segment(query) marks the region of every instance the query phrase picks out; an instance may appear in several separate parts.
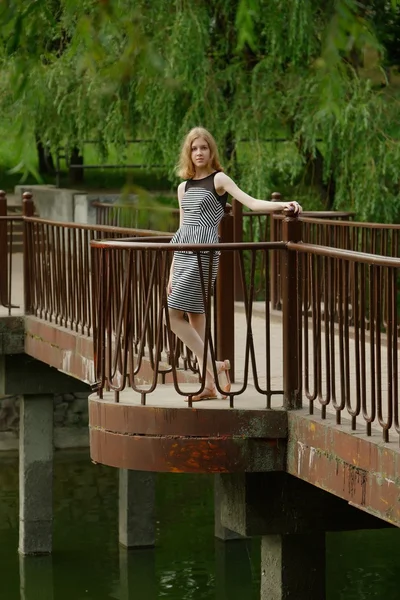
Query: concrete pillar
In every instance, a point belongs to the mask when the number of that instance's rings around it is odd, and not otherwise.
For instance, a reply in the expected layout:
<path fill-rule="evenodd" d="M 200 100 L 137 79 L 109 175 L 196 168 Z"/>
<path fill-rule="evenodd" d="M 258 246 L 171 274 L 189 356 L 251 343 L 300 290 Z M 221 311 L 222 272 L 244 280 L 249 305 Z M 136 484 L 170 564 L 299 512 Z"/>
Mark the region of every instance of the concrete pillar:
<path fill-rule="evenodd" d="M 223 526 L 221 522 L 221 503 L 223 502 L 224 494 L 222 479 L 223 475 L 217 474 L 214 477 L 214 529 L 215 537 L 223 541 L 227 541 L 234 540 L 245 539 L 241 535 Z"/>
<path fill-rule="evenodd" d="M 53 600 L 54 596 L 53 583 L 53 573 L 52 556 L 28 557 L 20 556 L 20 600 L 49 600 Z"/>
<path fill-rule="evenodd" d="M 52 552 L 53 490 L 53 395 L 24 395 L 21 401 L 20 412 L 19 461 L 19 551 L 22 554 L 44 554 Z"/>
<path fill-rule="evenodd" d="M 261 544 L 261 577 L 260 600 L 325 600 L 325 533 L 321 533 L 278 535 L 271 535 L 262 537 Z"/>
<path fill-rule="evenodd" d="M 120 469 L 119 472 L 119 541 L 122 546 L 129 548 L 152 547 L 155 543 L 155 473 Z"/>
<path fill-rule="evenodd" d="M 120 576 L 120 600 L 127 600 L 134 598 L 146 600 L 156 599 L 158 597 L 157 590 L 157 581 L 155 567 L 155 552 L 152 548 L 129 550 L 120 546 L 119 556 Z"/>

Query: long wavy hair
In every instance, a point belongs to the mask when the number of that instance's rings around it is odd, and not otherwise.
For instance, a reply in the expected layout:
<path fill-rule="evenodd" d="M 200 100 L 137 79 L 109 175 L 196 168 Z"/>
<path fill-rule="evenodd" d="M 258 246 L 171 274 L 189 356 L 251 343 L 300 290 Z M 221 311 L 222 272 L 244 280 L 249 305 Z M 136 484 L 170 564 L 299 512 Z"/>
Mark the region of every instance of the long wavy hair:
<path fill-rule="evenodd" d="M 178 176 L 185 180 L 193 178 L 196 172 L 191 158 L 192 144 L 194 140 L 201 137 L 205 139 L 210 149 L 210 161 L 209 165 L 213 171 L 223 171 L 219 158 L 217 145 L 214 138 L 209 131 L 202 127 L 195 127 L 186 136 L 182 144 L 179 161 L 177 167 L 177 172 Z"/>

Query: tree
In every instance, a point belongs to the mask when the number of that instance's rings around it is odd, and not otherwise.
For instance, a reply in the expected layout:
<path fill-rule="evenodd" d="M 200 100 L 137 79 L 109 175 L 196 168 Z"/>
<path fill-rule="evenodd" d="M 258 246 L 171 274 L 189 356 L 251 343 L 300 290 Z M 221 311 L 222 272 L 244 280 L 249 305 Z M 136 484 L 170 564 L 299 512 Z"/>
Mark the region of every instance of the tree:
<path fill-rule="evenodd" d="M 105 151 L 109 143 L 118 143 L 123 151 L 125 137 L 151 136 L 154 142 L 146 148 L 150 159 L 167 164 L 172 178 L 180 140 L 190 127 L 201 123 L 215 133 L 229 168 L 238 156 L 241 184 L 262 198 L 277 186 L 312 207 L 312 196 L 328 208 L 355 209 L 360 217 L 391 221 L 399 216 L 398 80 L 395 67 L 398 59 L 399 10 L 395 2 L 343 0 L 169 0 L 118 0 L 97 2 L 93 0 L 13 0 L 1 7 L 4 27 L 0 39 L 3 93 L 0 97 L 2 113 L 11 115 L 25 135 L 34 130 L 53 147 L 62 141 L 78 148 L 83 139 L 96 137 Z M 279 144 L 266 141 L 273 137 L 288 140 Z"/>

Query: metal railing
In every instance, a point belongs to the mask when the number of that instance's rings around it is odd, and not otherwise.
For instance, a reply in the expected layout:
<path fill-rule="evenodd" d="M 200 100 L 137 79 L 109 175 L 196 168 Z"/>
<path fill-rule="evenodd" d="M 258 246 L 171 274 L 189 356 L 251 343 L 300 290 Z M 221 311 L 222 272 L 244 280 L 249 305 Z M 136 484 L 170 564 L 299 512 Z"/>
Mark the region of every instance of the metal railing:
<path fill-rule="evenodd" d="M 96 201 L 92 203 L 96 210 L 96 224 L 131 227 L 142 227 L 146 229 L 159 228 L 162 220 L 162 228 L 166 231 L 175 232 L 179 226 L 179 209 L 166 206 L 158 206 L 146 207 L 139 203 L 124 204 L 100 202 Z M 243 242 L 272 242 L 282 240 L 281 220 L 275 220 L 276 215 L 266 212 L 243 211 L 243 206 L 239 203 L 233 200 L 234 228 L 233 240 L 238 243 Z M 271 264 L 271 296 L 274 308 L 281 308 L 279 259 L 277 254 L 271 252 L 269 256 Z M 304 211 L 302 216 L 315 218 L 317 223 L 319 219 L 332 220 L 351 220 L 354 216 L 354 212 L 344 211 Z M 257 257 L 256 271 L 258 275 L 255 280 L 255 295 L 257 299 L 263 300 L 263 281 L 266 271 L 266 266 L 263 261 L 264 255 Z M 240 292 L 240 270 L 239 263 L 235 261 L 235 270 L 237 282 L 235 289 L 235 299 L 242 302 L 243 298 Z M 281 194 L 274 192 L 271 198 L 273 202 L 281 200 Z"/>
<path fill-rule="evenodd" d="M 309 413 L 325 419 L 330 416 L 338 423 L 371 436 L 379 430 L 387 443 L 390 433 L 399 435 L 398 357 L 399 339 L 400 259 L 336 249 L 295 241 L 301 238 L 301 221 L 284 219 L 284 242 L 251 244 L 220 244 L 221 255 L 237 255 L 241 268 L 241 291 L 244 296 L 245 332 L 233 353 L 242 358 L 242 363 L 235 366 L 236 382 L 229 395 L 231 407 L 252 386 L 254 393 L 265 397 L 265 407 L 270 409 L 272 397 L 282 395 L 285 408 L 300 408 L 303 396 L 308 402 Z M 121 392 L 128 386 L 141 395 L 143 404 L 168 373 L 178 395 L 187 395 L 189 391 L 179 382 L 179 367 L 169 326 L 165 291 L 171 254 L 182 247 L 164 243 L 152 241 L 98 241 L 91 244 L 99 267 L 97 282 L 103 281 L 96 309 L 99 319 L 95 337 L 97 363 L 96 368 L 99 390 L 114 390 L 116 402 Z M 262 339 L 255 340 L 260 324 L 254 320 L 255 271 L 259 253 L 264 255 L 268 270 L 270 252 L 279 253 L 285 286 L 283 295 L 281 357 L 271 338 L 271 309 L 268 301 L 263 304 L 264 329 Z M 206 311 L 208 348 L 213 358 L 226 358 L 212 346 L 217 336 L 214 328 L 230 300 L 226 297 L 212 307 L 209 300 L 211 291 L 203 288 Z M 273 367 L 282 362 L 281 386 L 271 376 Z M 145 386 L 141 374 L 145 361 L 150 361 L 150 378 Z M 109 292 L 116 289 L 115 276 L 119 272 L 125 275 L 112 301 Z M 218 246 L 194 246 L 191 250 L 211 252 Z M 197 389 L 192 389 L 190 394 L 200 393 L 204 386 L 204 378 L 199 377 Z M 226 326 L 229 330 L 236 330 L 235 312 Z M 245 268 L 244 253 L 250 253 L 251 270 Z M 129 305 L 139 307 L 139 319 L 128 310 Z M 269 276 L 264 281 L 266 298 L 269 292 Z M 219 276 L 226 283 L 227 271 Z M 206 356 L 199 372 L 204 372 Z M 116 261 L 120 263 L 119 270 L 115 269 Z"/>
<path fill-rule="evenodd" d="M 22 308 L 19 303 L 22 298 L 17 296 L 15 271 L 20 269 L 21 257 L 13 250 L 16 243 L 14 234 L 16 227 L 20 224 L 23 219 L 21 216 L 0 216 L 0 306 L 6 308 L 9 316 L 13 310 Z"/>
<path fill-rule="evenodd" d="M 216 359 L 231 358 L 236 381 L 229 395 L 231 406 L 251 388 L 255 394 L 265 399 L 264 406 L 269 407 L 274 396 L 283 395 L 284 407 L 300 408 L 302 396 L 307 399 L 310 413 L 319 414 L 370 436 L 379 430 L 386 442 L 391 435 L 400 433 L 399 419 L 398 372 L 400 286 L 400 258 L 365 252 L 367 247 L 394 255 L 398 249 L 398 227 L 301 219 L 279 219 L 282 242 L 233 244 L 233 217 L 226 213 L 222 223 L 222 243 L 217 246 L 194 246 L 194 253 L 221 251 L 220 269 L 214 294 L 203 288 L 207 311 L 207 349 Z M 170 237 L 153 232 L 47 221 L 33 217 L 32 195 L 24 194 L 24 217 L 0 217 L 0 276 L 1 302 L 11 310 L 11 222 L 24 219 L 24 260 L 25 312 L 94 338 L 97 384 L 100 394 L 103 389 L 114 389 L 116 401 L 124 387 L 129 386 L 141 394 L 143 404 L 161 380 L 173 382 L 178 394 L 188 394 L 181 386 L 180 368 L 193 372 L 198 385 L 188 396 L 198 393 L 204 384 L 198 364 L 189 351 L 181 346 L 169 331 L 165 289 L 171 254 L 180 247 L 167 243 Z M 271 337 L 271 305 L 263 300 L 263 328 L 254 316 L 257 267 L 261 258 L 265 265 L 264 298 L 270 298 L 270 253 L 279 256 L 282 290 L 282 350 L 276 350 Z M 235 340 L 235 312 L 233 306 L 233 265 L 235 255 L 240 266 L 240 291 L 243 295 L 244 335 Z M 281 352 L 282 378 L 274 379 L 272 357 Z M 145 363 L 151 367 L 147 385 L 142 376 Z M 344 248 L 329 248 L 332 243 L 342 244 Z M 362 248 L 364 252 L 356 252 L 348 246 Z M 321 243 L 299 242 L 307 238 Z"/>
<path fill-rule="evenodd" d="M 238 211 L 236 206 L 236 213 L 235 218 L 239 218 L 239 222 L 235 229 L 235 242 L 268 241 L 273 242 L 282 240 L 282 226 L 283 215 L 278 213 Z M 270 257 L 271 291 L 271 301 L 275 309 L 280 309 L 282 305 L 282 300 L 280 290 L 280 254 L 272 252 Z M 301 216 L 302 221 L 308 218 L 314 218 L 317 228 L 319 222 L 323 219 L 329 222 L 336 221 L 349 221 L 354 217 L 354 213 L 345 211 L 304 211 Z M 256 287 L 255 295 L 257 299 L 264 300 L 262 292 L 262 281 L 265 275 L 265 271 L 266 265 L 260 261 L 257 265 L 257 270 L 259 274 L 258 279 L 255 283 Z M 279 193 L 272 193 L 272 201 L 278 201 L 282 198 Z M 236 296 L 238 300 L 242 299 L 240 295 L 236 290 Z M 242 226 L 240 226 L 240 214 L 242 217 Z M 303 241 L 312 241 L 307 239 Z"/>
<path fill-rule="evenodd" d="M 163 225 L 166 231 L 175 232 L 179 225 L 179 209 L 168 206 L 154 206 L 148 207 L 133 202 L 128 204 L 95 201 L 91 204 L 96 210 L 96 224 L 115 226 L 134 227 L 142 226 L 146 229 L 152 229 L 155 223 L 159 222 L 160 218 L 164 218 Z M 239 228 L 241 235 L 235 235 L 235 242 L 260 242 L 273 241 L 278 238 L 271 231 L 271 221 L 273 217 L 269 212 L 240 211 L 238 218 L 240 223 Z M 320 219 L 351 220 L 354 216 L 354 212 L 342 211 L 304 211 L 302 216 Z M 280 201 L 280 194 L 272 193 L 272 201 Z M 276 231 L 280 232 L 278 224 Z"/>
<path fill-rule="evenodd" d="M 233 374 L 241 371 L 240 383 L 229 393 L 230 407 L 234 407 L 234 399 L 244 395 L 250 384 L 256 393 L 265 397 L 265 408 L 271 408 L 271 396 L 284 394 L 284 390 L 272 382 L 269 302 L 265 304 L 263 345 L 264 355 L 257 355 L 253 335 L 256 325 L 253 319 L 255 268 L 258 255 L 284 249 L 284 243 L 235 244 L 229 243 L 211 245 L 199 244 L 194 246 L 165 243 L 165 238 L 155 240 L 92 241 L 92 261 L 96 266 L 92 273 L 92 286 L 99 291 L 93 310 L 98 316 L 94 338 L 97 387 L 101 396 L 104 390 L 114 391 L 115 401 L 119 402 L 119 394 L 128 387 L 141 395 L 143 405 L 146 399 L 156 388 L 161 378 L 164 384 L 168 375 L 178 395 L 189 396 L 189 407 L 193 396 L 204 390 L 207 357 L 209 352 L 214 362 L 229 357 Z M 246 327 L 244 338 L 234 340 L 233 277 L 223 265 L 215 289 L 211 289 L 211 277 L 202 282 L 202 293 L 206 316 L 205 337 L 205 351 L 200 369 L 192 369 L 199 373 L 197 388 L 188 392 L 180 379 L 179 370 L 185 367 L 170 326 L 166 291 L 173 252 L 181 250 L 192 251 L 201 261 L 201 255 L 208 255 L 211 273 L 216 250 L 221 252 L 220 262 L 233 264 L 233 254 L 237 255 L 240 263 Z M 240 343 L 244 361 L 235 369 L 234 347 Z M 250 254 L 251 270 L 245 269 L 244 253 Z M 143 373 L 150 363 L 150 375 L 145 385 Z M 228 317 L 229 323 L 221 327 L 221 320 Z M 268 296 L 269 276 L 265 280 L 266 292 Z"/>
<path fill-rule="evenodd" d="M 13 271 L 19 267 L 18 262 L 21 262 L 15 254 L 15 249 L 17 245 L 14 233 L 23 220 L 21 216 L 7 216 L 7 203 L 5 191 L 0 191 L 0 306 L 7 308 L 7 314 L 11 315 L 12 310 L 21 308 L 16 302 L 14 290 L 16 279 L 13 275 Z"/>
<path fill-rule="evenodd" d="M 92 289 L 90 276 L 92 267 L 90 252 L 90 242 L 97 239 L 136 237 L 148 237 L 157 236 L 160 232 L 101 226 L 94 226 L 75 223 L 56 222 L 33 217 L 33 203 L 31 194 L 24 194 L 24 252 L 25 256 L 24 279 L 25 313 L 33 315 L 45 320 L 88 336 L 92 335 Z"/>
<path fill-rule="evenodd" d="M 365 223 L 343 220 L 317 219 L 309 217 L 304 212 L 301 217 L 302 225 L 302 242 L 334 248 L 383 256 L 400 258 L 400 225 L 394 224 Z M 280 257 L 274 254 L 271 266 L 271 299 L 272 307 L 279 310 L 282 305 L 282 296 L 280 266 Z M 282 240 L 282 231 L 283 215 L 275 215 L 272 221 L 272 240 Z"/>
<path fill-rule="evenodd" d="M 400 259 L 355 252 L 302 243 L 288 243 L 288 249 L 299 254 L 303 348 L 303 375 L 304 393 L 309 403 L 310 415 L 319 407 L 323 420 L 330 412 L 335 415 L 337 425 L 347 418 L 351 421 L 351 430 L 356 430 L 359 423 L 363 424 L 366 435 L 371 436 L 374 428 L 382 431 L 384 441 L 389 441 L 389 432 L 394 429 L 399 434 L 398 354 L 400 337 L 399 322 L 400 300 Z"/>

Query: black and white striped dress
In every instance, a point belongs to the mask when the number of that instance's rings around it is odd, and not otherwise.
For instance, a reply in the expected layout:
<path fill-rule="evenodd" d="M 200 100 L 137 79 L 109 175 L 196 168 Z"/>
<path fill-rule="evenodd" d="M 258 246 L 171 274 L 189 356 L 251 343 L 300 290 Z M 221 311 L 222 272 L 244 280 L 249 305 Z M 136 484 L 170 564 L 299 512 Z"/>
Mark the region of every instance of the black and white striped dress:
<path fill-rule="evenodd" d="M 219 242 L 218 231 L 219 224 L 224 214 L 224 209 L 227 199 L 227 193 L 220 197 L 216 192 L 214 184 L 215 172 L 205 178 L 187 181 L 184 195 L 181 201 L 181 207 L 183 211 L 183 223 L 172 239 L 170 243 L 207 244 L 214 244 Z M 205 308 L 198 257 L 200 255 L 201 269 L 203 274 L 204 288 L 207 293 L 210 264 L 210 252 L 208 251 L 199 254 L 191 251 L 175 251 L 174 256 L 174 261 L 172 285 L 172 291 L 168 298 L 168 307 L 190 313 L 205 313 Z M 212 255 L 212 287 L 217 275 L 220 253 L 216 251 Z"/>

